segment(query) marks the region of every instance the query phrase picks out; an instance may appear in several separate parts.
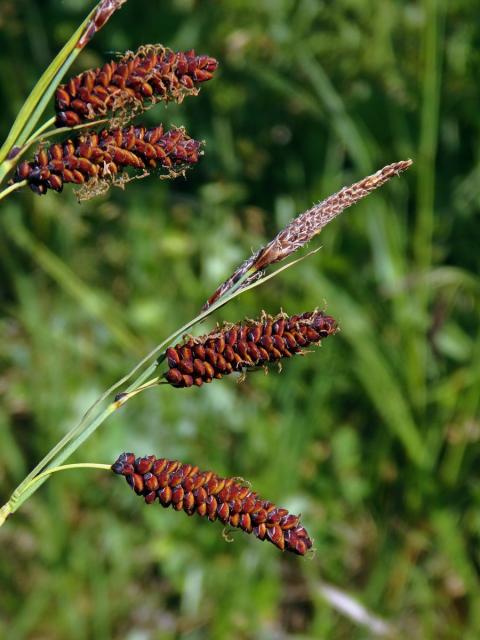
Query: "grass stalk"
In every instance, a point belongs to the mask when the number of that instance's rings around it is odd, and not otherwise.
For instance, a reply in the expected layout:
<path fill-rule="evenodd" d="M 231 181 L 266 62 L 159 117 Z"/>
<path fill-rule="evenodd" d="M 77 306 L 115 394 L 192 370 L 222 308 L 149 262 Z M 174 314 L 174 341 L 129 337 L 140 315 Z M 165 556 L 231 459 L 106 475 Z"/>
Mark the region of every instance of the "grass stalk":
<path fill-rule="evenodd" d="M 2 508 L 2 512 L 7 514 L 15 512 L 49 477 L 47 471 L 60 465 L 116 411 L 130 399 L 142 391 L 151 387 L 157 383 L 157 379 L 147 381 L 157 367 L 157 363 L 153 362 L 139 375 L 119 398 L 111 403 L 95 417 L 91 416 L 97 408 L 114 392 L 134 375 L 148 362 L 156 356 L 179 336 L 185 333 L 208 317 L 215 311 L 243 293 L 260 285 L 318 251 L 316 249 L 297 259 L 286 264 L 242 289 L 238 289 L 220 300 L 178 329 L 159 344 L 124 377 L 113 385 L 92 404 L 78 424 L 57 443 L 16 488 L 8 502 Z M 0 520 L 0 526 L 4 523 L 5 519 Z M 42 474 L 41 480 L 34 481 Z"/>
<path fill-rule="evenodd" d="M 413 251 L 416 270 L 420 273 L 426 273 L 431 266 L 434 222 L 435 187 L 435 171 L 438 140 L 440 97 L 440 88 L 442 65 L 442 49 L 441 45 L 443 34 L 444 10 L 439 0 L 424 0 L 425 24 L 423 50 L 423 70 L 422 107 L 420 117 L 420 138 L 418 154 L 418 170 L 417 213 L 415 231 L 413 241 Z M 414 330 L 408 348 L 410 391 L 413 403 L 420 415 L 424 413 L 427 398 L 426 377 L 428 344 L 426 338 L 426 328 L 422 327 L 423 331 Z M 424 323 L 428 317 L 429 289 L 425 286 L 418 289 L 416 297 L 416 311 L 419 323 Z"/>
<path fill-rule="evenodd" d="M 20 189 L 26 186 L 28 181 L 24 180 L 19 182 L 11 184 L 10 186 L 6 188 L 1 192 L 0 193 L 0 200 L 4 199 L 7 196 L 11 193 Z"/>

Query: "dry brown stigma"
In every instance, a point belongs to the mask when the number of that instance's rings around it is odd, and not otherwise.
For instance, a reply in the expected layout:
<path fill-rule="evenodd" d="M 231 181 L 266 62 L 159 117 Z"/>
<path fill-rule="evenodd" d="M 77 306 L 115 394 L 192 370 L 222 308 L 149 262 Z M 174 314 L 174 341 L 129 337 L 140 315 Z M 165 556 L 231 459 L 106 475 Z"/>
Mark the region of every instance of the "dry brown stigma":
<path fill-rule="evenodd" d="M 260 320 L 227 326 L 198 338 L 188 338 L 183 343 L 167 349 L 161 360 L 166 358 L 169 368 L 164 378 L 175 387 L 188 387 L 210 382 L 215 378 L 220 378 L 233 372 L 240 372 L 246 369 L 267 365 L 301 352 L 303 348 L 313 344 L 318 345 L 322 340 L 337 331 L 336 320 L 320 311 L 316 310 L 298 315 L 289 316 L 281 314 L 274 318 L 265 314 Z"/>
<path fill-rule="evenodd" d="M 267 500 L 261 498 L 247 486 L 234 478 L 223 478 L 210 471 L 201 471 L 195 466 L 161 458 L 157 458 L 153 455 L 137 459 L 133 453 L 122 453 L 112 467 L 112 472 L 125 476 L 128 483 L 138 495 L 142 495 L 148 505 L 158 500 L 163 507 L 172 507 L 178 511 L 183 510 L 189 517 L 195 513 L 212 521 L 219 520 L 224 524 L 251 533 L 261 540 L 267 540 L 283 551 L 288 551 L 304 556 L 312 546 L 312 542 L 306 530 L 299 522 L 299 517 Z"/>
<path fill-rule="evenodd" d="M 66 83 L 59 86 L 55 95 L 56 125 L 72 127 L 118 110 L 132 107 L 142 109 L 159 101 L 181 101 L 185 95 L 198 93 L 198 85 L 212 78 L 218 64 L 214 58 L 204 55 L 196 55 L 194 50 L 176 53 L 160 45 L 142 46 L 136 53 L 128 53 L 117 61 L 113 60 L 99 68 L 88 70 L 72 78 Z"/>
<path fill-rule="evenodd" d="M 197 162 L 200 155 L 201 143 L 189 137 L 183 128 L 172 129 L 164 133 L 162 125 L 149 129 L 139 126 L 132 126 L 122 129 L 107 130 L 78 136 L 61 143 L 56 143 L 47 148 L 41 147 L 37 152 L 33 161 L 24 161 L 18 166 L 15 176 L 15 181 L 27 180 L 31 189 L 38 194 L 44 194 L 49 189 L 61 191 L 65 182 L 80 185 L 92 180 L 114 180 L 125 168 L 132 168 L 138 172 L 148 173 L 153 170 L 164 169 L 171 175 L 176 175 Z"/>

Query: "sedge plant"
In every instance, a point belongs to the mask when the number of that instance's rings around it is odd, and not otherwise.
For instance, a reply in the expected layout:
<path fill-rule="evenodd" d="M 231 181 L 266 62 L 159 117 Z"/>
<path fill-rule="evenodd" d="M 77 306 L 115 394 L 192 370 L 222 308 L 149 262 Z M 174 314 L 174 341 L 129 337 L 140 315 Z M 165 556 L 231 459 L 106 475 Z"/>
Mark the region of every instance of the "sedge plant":
<path fill-rule="evenodd" d="M 213 292 L 197 315 L 160 342 L 133 369 L 104 392 L 86 411 L 80 421 L 54 446 L 13 491 L 10 498 L 0 510 L 0 526 L 55 473 L 80 468 L 108 470 L 125 477 L 131 488 L 149 504 L 158 501 L 162 506 L 222 522 L 298 555 L 306 555 L 313 542 L 297 516 L 261 497 L 239 478 L 224 478 L 211 471 L 201 471 L 194 465 L 151 455 L 142 458 L 125 452 L 112 464 L 85 463 L 65 464 L 69 457 L 122 406 L 149 388 L 171 386 L 181 390 L 210 383 L 234 372 L 242 376 L 252 369 L 280 367 L 291 357 L 305 353 L 339 331 L 335 319 L 318 308 L 289 315 L 277 309 L 274 316 L 262 311 L 257 319 L 218 326 L 201 337 L 186 334 L 220 308 L 247 291 L 265 283 L 318 250 L 291 259 L 292 255 L 311 241 L 332 219 L 411 166 L 410 159 L 393 163 L 339 191 L 302 213 L 249 257 Z M 165 130 L 160 122 L 152 128 L 132 121 L 159 102 L 180 101 L 199 92 L 199 85 L 213 79 L 218 62 L 208 55 L 197 55 L 195 51 L 175 52 L 161 45 L 145 45 L 67 80 L 63 78 L 77 55 L 126 0 L 101 0 L 46 70 L 21 109 L 0 152 L 0 201 L 19 189 L 29 188 L 40 197 L 50 191 L 61 192 L 67 184 L 77 185 L 79 201 L 153 173 L 164 178 L 183 176 L 202 158 L 203 143 L 192 138 L 182 127 Z M 56 115 L 41 123 L 42 113 L 53 99 Z"/>

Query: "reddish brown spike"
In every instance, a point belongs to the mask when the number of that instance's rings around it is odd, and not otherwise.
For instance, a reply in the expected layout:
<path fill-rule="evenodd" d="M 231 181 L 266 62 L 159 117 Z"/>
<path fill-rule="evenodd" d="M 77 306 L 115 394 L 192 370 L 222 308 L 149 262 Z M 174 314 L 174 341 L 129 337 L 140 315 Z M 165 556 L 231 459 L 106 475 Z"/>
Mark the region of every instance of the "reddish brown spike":
<path fill-rule="evenodd" d="M 190 516 L 196 511 L 199 516 L 206 517 L 212 521 L 218 520 L 232 527 L 237 527 L 248 533 L 252 533 L 261 540 L 267 540 L 282 551 L 286 550 L 304 556 L 313 545 L 304 527 L 300 525 L 298 517 L 268 501 L 263 500 L 253 491 L 235 478 L 223 478 L 210 471 L 202 472 L 196 467 L 150 456 L 136 459 L 132 453 L 123 453 L 112 466 L 114 473 L 125 476 L 129 485 L 133 487 L 136 493 L 143 496 L 146 503 L 151 504 L 158 498 L 160 504 L 165 507 L 170 506 L 178 511 L 182 510 Z"/>
<path fill-rule="evenodd" d="M 132 110 L 145 109 L 160 101 L 174 101 L 181 102 L 186 95 L 197 95 L 198 85 L 211 79 L 218 65 L 216 60 L 208 56 L 198 56 L 192 51 L 176 53 L 159 45 L 142 46 L 135 54 L 130 53 L 117 60 L 110 61 L 100 68 L 88 70 L 59 86 L 55 93 L 56 126 L 73 126 L 126 108 Z"/>
<path fill-rule="evenodd" d="M 94 185 L 103 180 L 106 185 L 125 169 L 143 170 L 146 166 L 158 166 L 168 170 L 168 175 L 175 176 L 182 172 L 192 164 L 192 152 L 187 156 L 187 149 L 195 149 L 198 159 L 201 143 L 188 137 L 183 129 L 174 129 L 159 136 L 163 130 L 161 126 L 148 129 L 141 127 L 129 127 L 125 129 L 102 130 L 99 134 L 93 133 L 70 139 L 61 144 L 56 143 L 47 148 L 40 148 L 31 162 L 22 162 L 17 169 L 14 180 L 19 181 L 27 180 L 31 188 L 41 195 L 49 189 L 60 191 L 65 183 L 86 184 L 85 189 L 91 184 L 94 195 Z M 164 142 L 168 149 L 143 141 L 151 135 L 160 143 Z"/>
<path fill-rule="evenodd" d="M 334 319 L 320 311 L 317 310 L 289 317 L 282 313 L 278 318 L 263 317 L 258 321 L 230 326 L 195 339 L 195 345 L 190 339 L 181 344 L 168 348 L 163 356 L 159 359 L 159 363 L 165 360 L 169 368 L 164 375 L 165 380 L 176 387 L 200 386 L 204 383 L 231 373 L 258 366 L 263 366 L 300 352 L 302 348 L 314 344 L 319 344 L 321 340 L 337 332 L 337 326 Z"/>

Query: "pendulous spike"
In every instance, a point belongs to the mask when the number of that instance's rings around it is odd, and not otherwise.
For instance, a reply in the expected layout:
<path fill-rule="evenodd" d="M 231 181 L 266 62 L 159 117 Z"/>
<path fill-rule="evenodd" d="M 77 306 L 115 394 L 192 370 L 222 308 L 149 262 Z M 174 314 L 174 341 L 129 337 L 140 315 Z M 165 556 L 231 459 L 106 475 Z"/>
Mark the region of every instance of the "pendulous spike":
<path fill-rule="evenodd" d="M 201 153 L 201 143 L 189 137 L 183 128 L 174 128 L 164 133 L 162 125 L 150 129 L 140 126 L 130 126 L 123 129 L 105 129 L 97 133 L 84 134 L 61 143 L 56 143 L 47 148 L 40 147 L 32 161 L 22 161 L 16 171 L 14 178 L 16 182 L 26 180 L 33 191 L 43 195 L 49 189 L 62 191 L 64 183 L 84 184 L 93 179 L 111 180 L 127 167 L 146 173 L 157 168 L 164 169 L 173 177 L 197 162 Z"/>
<path fill-rule="evenodd" d="M 312 542 L 306 530 L 299 522 L 299 517 L 267 500 L 260 498 L 257 493 L 234 478 L 223 478 L 210 471 L 199 471 L 198 467 L 151 456 L 137 459 L 133 453 L 123 453 L 111 467 L 113 472 L 126 478 L 127 482 L 137 494 L 143 496 L 146 503 L 150 504 L 157 500 L 165 508 L 170 506 L 178 511 L 182 510 L 190 516 L 195 513 L 212 521 L 219 520 L 224 524 L 251 533 L 260 539 L 270 542 L 282 551 L 287 551 L 304 556 L 312 546 Z"/>
<path fill-rule="evenodd" d="M 196 55 L 194 51 L 175 52 L 160 45 L 147 45 L 139 48 L 136 53 L 130 52 L 118 60 L 109 61 L 100 68 L 88 70 L 72 78 L 57 88 L 55 96 L 56 125 L 71 127 L 87 122 L 117 111 L 130 108 L 143 110 L 160 101 L 174 101 L 181 102 L 186 95 L 197 95 L 198 85 L 212 78 L 218 64 L 214 58 L 204 55 Z"/>

